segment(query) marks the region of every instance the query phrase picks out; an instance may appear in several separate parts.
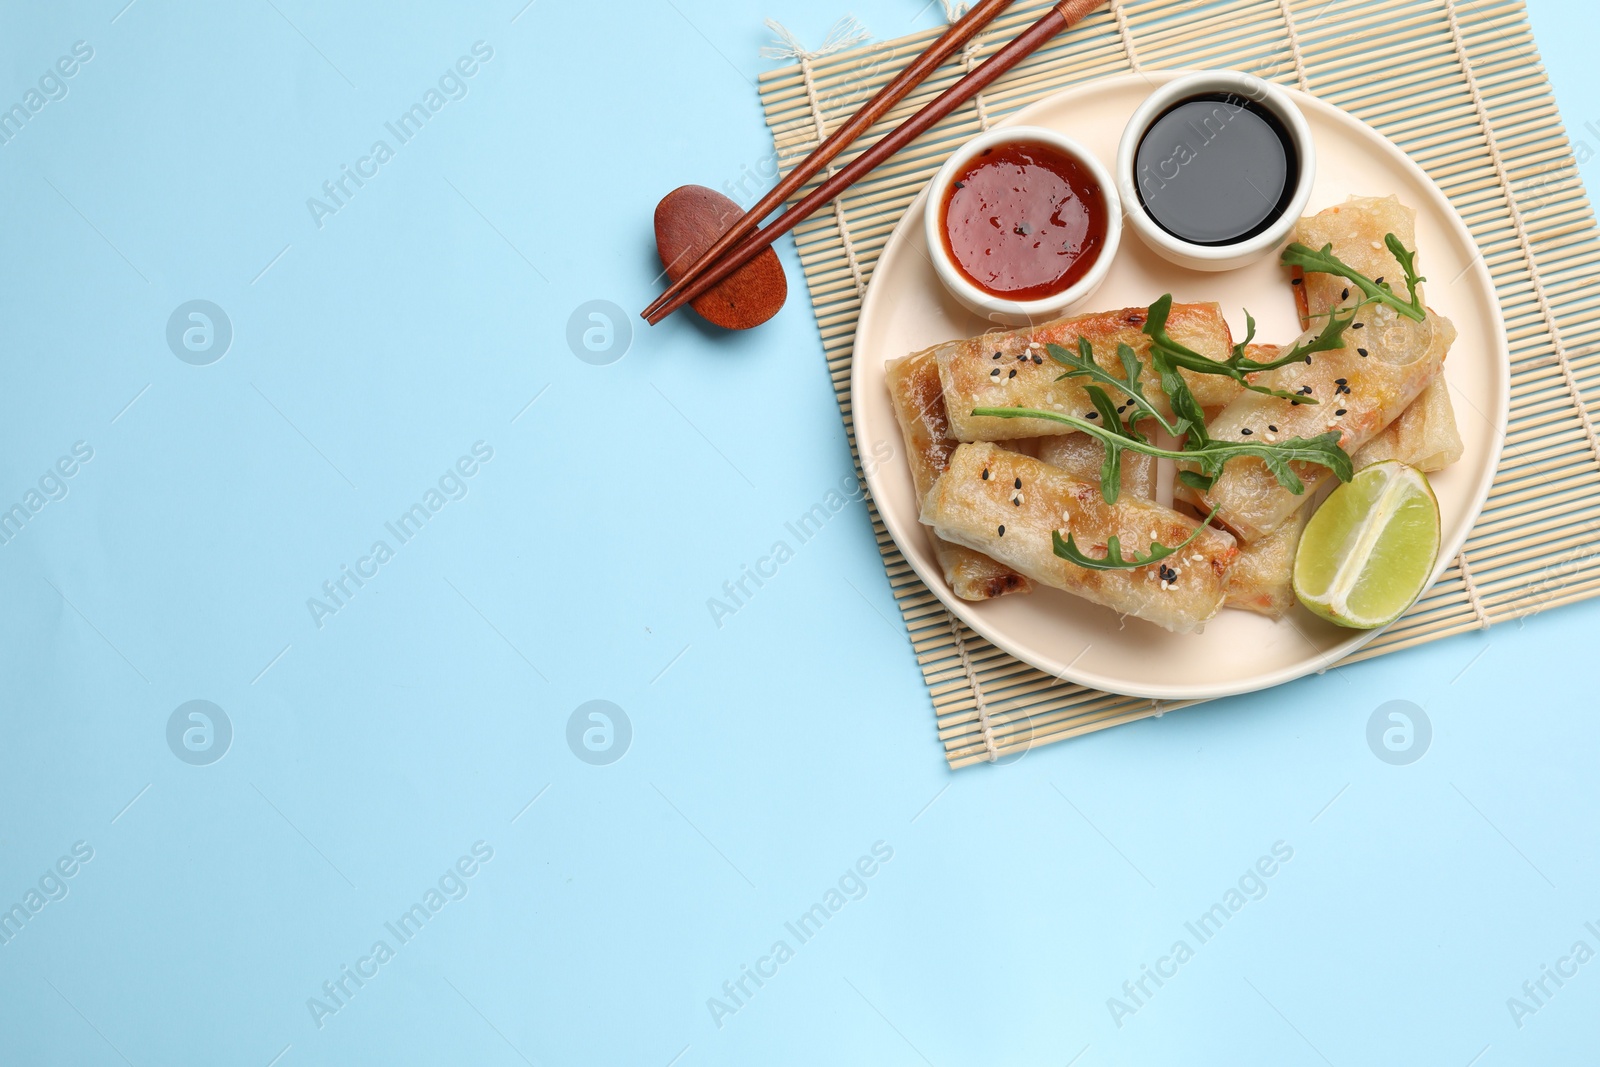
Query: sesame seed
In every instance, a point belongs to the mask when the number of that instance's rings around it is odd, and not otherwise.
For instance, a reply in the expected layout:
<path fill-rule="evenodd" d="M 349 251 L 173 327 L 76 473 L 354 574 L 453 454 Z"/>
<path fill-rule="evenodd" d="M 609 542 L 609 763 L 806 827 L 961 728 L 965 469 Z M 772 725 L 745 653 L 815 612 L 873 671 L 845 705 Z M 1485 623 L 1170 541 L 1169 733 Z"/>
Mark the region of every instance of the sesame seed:
<path fill-rule="evenodd" d="M 989 469 L 985 468 L 982 473 L 982 480 L 988 480 L 990 475 Z"/>
<path fill-rule="evenodd" d="M 1359 356 L 1363 357 L 1367 357 L 1369 353 L 1367 349 L 1362 347 L 1358 347 L 1357 351 Z"/>
<path fill-rule="evenodd" d="M 1375 283 L 1379 285 L 1384 284 L 1384 276 L 1380 276 L 1375 279 Z"/>
<path fill-rule="evenodd" d="M 998 360 L 1002 358 L 1002 351 L 996 350 L 993 354 L 992 359 Z"/>
<path fill-rule="evenodd" d="M 1098 412 L 1092 411 L 1085 414 L 1085 418 L 1091 420 L 1098 418 Z"/>
<path fill-rule="evenodd" d="M 1022 483 L 1020 477 L 1014 478 L 1014 488 L 1018 489 L 1022 489 Z"/>
<path fill-rule="evenodd" d="M 1347 378 L 1339 378 L 1335 379 L 1335 383 L 1342 386 L 1347 384 Z"/>
<path fill-rule="evenodd" d="M 1007 377 L 1007 381 L 1008 380 L 1015 378 L 1017 371 L 1013 367 L 1010 371 Z"/>
<path fill-rule="evenodd" d="M 1303 278 L 1296 277 L 1291 279 L 1291 285 L 1303 285 Z"/>
<path fill-rule="evenodd" d="M 1019 491 L 1014 496 L 1012 502 L 1014 505 L 1020 507 L 1024 501 L 1024 495 Z"/>
<path fill-rule="evenodd" d="M 1267 428 L 1270 432 L 1277 432 L 1278 428 L 1275 425 L 1269 424 Z"/>
<path fill-rule="evenodd" d="M 1314 391 L 1311 385 L 1304 385 L 1297 391 L 1303 395 L 1309 395 Z"/>
<path fill-rule="evenodd" d="M 1341 295 L 1341 300 L 1346 300 L 1349 298 L 1350 292 L 1348 288 L 1344 288 Z"/>
<path fill-rule="evenodd" d="M 1000 373 L 1000 368 L 995 368 L 990 371 L 991 377 L 999 378 Z"/>
<path fill-rule="evenodd" d="M 998 536 L 1004 536 L 1005 530 L 1004 524 L 1000 524 L 998 527 Z"/>
<path fill-rule="evenodd" d="M 1042 365 L 1043 360 L 1041 356 L 1035 353 L 1032 358 L 1032 362 L 1037 365 Z"/>
<path fill-rule="evenodd" d="M 1360 329 L 1364 327 L 1364 323 L 1360 322 L 1356 322 L 1351 325 L 1350 329 Z"/>
<path fill-rule="evenodd" d="M 1242 428 L 1240 433 L 1247 436 L 1252 434 L 1254 432 L 1249 428 Z"/>
<path fill-rule="evenodd" d="M 1342 416 L 1348 413 L 1346 408 L 1340 408 L 1335 411 L 1335 416 Z"/>

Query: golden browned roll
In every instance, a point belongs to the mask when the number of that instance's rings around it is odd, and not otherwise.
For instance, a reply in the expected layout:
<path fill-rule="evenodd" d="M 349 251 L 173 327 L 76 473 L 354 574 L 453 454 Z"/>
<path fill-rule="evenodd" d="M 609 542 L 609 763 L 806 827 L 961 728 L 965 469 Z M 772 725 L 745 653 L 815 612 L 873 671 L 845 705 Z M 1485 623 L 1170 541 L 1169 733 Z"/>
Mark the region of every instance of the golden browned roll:
<path fill-rule="evenodd" d="M 1125 553 L 1149 554 L 1152 542 L 1175 547 L 1195 532 L 1200 523 L 1158 503 L 1129 496 L 1112 505 L 1105 504 L 1099 484 L 1080 480 L 1038 459 L 985 442 L 959 445 L 923 504 L 922 520 L 940 536 L 996 558 L 1031 579 L 1177 632 L 1192 632 L 1221 609 L 1227 578 L 1238 552 L 1234 538 L 1223 530 L 1208 528 L 1179 553 L 1163 561 L 1131 570 L 1088 569 L 1054 555 L 1052 532 L 1071 533 L 1076 543 L 1088 556 L 1104 555 L 1110 536 L 1117 535 Z"/>
<path fill-rule="evenodd" d="M 924 351 L 887 363 L 886 378 L 896 416 L 902 431 L 915 491 L 920 502 L 945 469 L 956 442 L 950 438 L 937 367 L 930 352 Z M 1011 593 L 1026 593 L 1032 591 L 1028 580 L 1010 568 L 980 553 L 930 534 L 935 556 L 954 594 L 965 600 L 985 600 Z"/>
<path fill-rule="evenodd" d="M 1316 353 L 1309 360 L 1255 375 L 1253 382 L 1317 400 L 1301 403 L 1247 391 L 1228 404 L 1208 426 L 1216 439 L 1276 441 L 1338 431 L 1345 451 L 1354 452 L 1387 428 L 1437 376 L 1456 331 L 1449 320 L 1430 312 L 1418 323 L 1380 304 L 1364 307 L 1344 336 L 1344 348 Z M 1383 277 L 1403 292 L 1401 267 L 1384 245 L 1385 234 L 1393 232 L 1406 248 L 1415 250 L 1414 213 L 1391 197 L 1382 199 L 1355 199 L 1299 221 L 1295 239 L 1316 249 L 1331 244 L 1335 255 L 1367 277 Z M 1283 488 L 1260 460 L 1245 458 L 1231 461 L 1201 502 L 1246 542 L 1261 538 L 1289 519 L 1333 474 L 1315 464 L 1294 464 L 1307 490 L 1298 496 Z M 1358 303 L 1360 292 L 1335 276 L 1312 274 L 1303 278 L 1304 302 L 1313 326 L 1302 339 L 1315 336 L 1331 307 Z"/>
<path fill-rule="evenodd" d="M 969 413 L 979 407 L 1027 407 L 1093 419 L 1099 418 L 1085 392 L 1086 378 L 1060 379 L 1064 368 L 1049 357 L 1045 345 L 1058 344 L 1077 352 L 1079 337 L 1089 339 L 1096 362 L 1119 376 L 1124 373 L 1118 355 L 1118 344 L 1127 344 L 1146 365 L 1140 379 L 1146 394 L 1159 406 L 1166 402 L 1148 359 L 1150 340 L 1140 331 L 1148 316 L 1145 308 L 1133 308 L 1059 319 L 1040 326 L 988 333 L 975 338 L 949 342 L 934 347 L 953 436 L 962 441 L 1018 439 L 1078 432 L 1073 427 L 1047 420 L 976 417 Z M 1217 304 L 1173 304 L 1167 325 L 1169 335 L 1210 359 L 1221 361 L 1229 357 L 1233 338 Z M 1229 377 L 1181 372 L 1202 405 L 1227 404 L 1241 389 Z M 1126 396 L 1114 388 L 1107 390 L 1120 405 Z"/>

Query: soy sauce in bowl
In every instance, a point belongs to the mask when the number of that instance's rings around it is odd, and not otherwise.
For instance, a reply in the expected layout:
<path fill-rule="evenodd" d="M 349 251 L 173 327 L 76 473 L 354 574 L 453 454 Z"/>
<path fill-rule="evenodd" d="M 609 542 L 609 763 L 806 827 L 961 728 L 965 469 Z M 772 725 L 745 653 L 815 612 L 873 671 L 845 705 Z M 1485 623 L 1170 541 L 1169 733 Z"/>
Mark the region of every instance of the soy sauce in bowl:
<path fill-rule="evenodd" d="M 1316 150 L 1309 123 L 1296 101 L 1297 94 L 1245 72 L 1220 70 L 1150 76 L 1156 86 L 1130 117 L 1118 146 L 1115 178 L 1130 227 L 1150 250 L 1180 267 L 1204 271 L 1232 270 L 1277 253 L 1308 206 L 1315 182 Z"/>
<path fill-rule="evenodd" d="M 1228 245 L 1251 238 L 1267 229 L 1285 214 L 1298 182 L 1300 165 L 1293 141 L 1281 121 L 1270 109 L 1233 93 L 1206 93 L 1177 102 L 1154 120 L 1137 145 L 1134 176 L 1140 204 L 1159 227 L 1181 240 L 1204 246 Z"/>

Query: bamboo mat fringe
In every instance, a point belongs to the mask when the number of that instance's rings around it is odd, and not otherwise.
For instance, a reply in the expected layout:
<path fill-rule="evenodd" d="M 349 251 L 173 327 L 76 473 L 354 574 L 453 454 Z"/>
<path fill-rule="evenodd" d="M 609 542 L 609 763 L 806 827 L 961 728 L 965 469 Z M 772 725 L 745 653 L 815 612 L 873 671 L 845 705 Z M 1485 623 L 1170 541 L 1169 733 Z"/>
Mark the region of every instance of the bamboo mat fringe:
<path fill-rule="evenodd" d="M 1406 616 L 1338 667 L 1600 595 L 1600 436 L 1594 405 L 1600 378 L 1600 238 L 1520 0 L 1216 0 L 1175 5 L 1166 0 L 1111 0 L 1110 4 L 1033 54 L 836 201 L 833 210 L 805 221 L 794 234 L 853 456 L 856 449 L 848 392 L 852 340 L 863 294 L 896 222 L 940 162 L 962 141 L 1047 94 L 1108 75 L 1155 69 L 1230 67 L 1318 95 L 1366 120 L 1403 148 L 1446 192 L 1477 240 L 1506 318 L 1512 402 L 1501 463 L 1487 505 L 1459 555 Z M 1013 759 L 1032 748 L 1189 706 L 1099 692 L 1038 671 L 993 647 L 944 609 L 899 554 L 873 506 L 873 530 L 935 712 L 936 730 L 951 767 Z M 787 170 L 939 33 L 935 29 L 884 42 L 857 43 L 854 26 L 841 22 L 817 51 L 807 51 L 779 26 L 780 53 L 796 62 L 761 76 L 760 98 L 781 168 Z M 999 17 L 960 54 L 882 118 L 835 165 L 842 165 L 1003 45 L 1044 12 L 1044 0 L 1024 0 Z M 1458 418 L 1484 417 L 1458 396 Z"/>

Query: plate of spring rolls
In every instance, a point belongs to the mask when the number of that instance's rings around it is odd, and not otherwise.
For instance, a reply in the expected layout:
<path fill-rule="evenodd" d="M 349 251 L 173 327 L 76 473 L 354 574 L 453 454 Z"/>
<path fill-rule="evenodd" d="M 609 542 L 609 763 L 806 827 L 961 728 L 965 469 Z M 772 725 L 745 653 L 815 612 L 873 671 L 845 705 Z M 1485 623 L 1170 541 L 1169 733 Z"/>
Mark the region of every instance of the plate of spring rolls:
<path fill-rule="evenodd" d="M 1302 528 L 1341 476 L 1312 453 L 1250 451 L 1262 443 L 1335 440 L 1351 471 L 1394 458 L 1426 471 L 1440 510 L 1441 549 L 1431 583 L 1453 564 L 1488 494 L 1504 437 L 1509 379 L 1505 328 L 1492 280 L 1465 223 L 1420 167 L 1378 132 L 1328 103 L 1293 92 L 1316 140 L 1317 166 L 1312 197 L 1290 240 L 1313 250 L 1329 249 L 1338 267 L 1409 295 L 1401 279 L 1422 278 L 1410 293 L 1418 316 L 1401 315 L 1314 255 L 1286 265 L 1277 254 L 1235 270 L 1207 273 L 1175 266 L 1138 242 L 1124 241 L 1090 306 L 1026 327 L 995 326 L 963 308 L 940 283 L 929 260 L 923 222 L 926 191 L 909 206 L 879 258 L 859 316 L 852 367 L 851 402 L 859 454 L 890 458 L 865 467 L 868 485 L 891 537 L 922 580 L 960 622 L 1013 656 L 1057 678 L 1110 692 L 1164 700 L 1206 699 L 1269 687 L 1335 665 L 1381 631 L 1343 628 L 1321 620 L 1298 604 L 1290 580 Z M 1148 73 L 1103 79 L 1044 99 L 1005 121 L 1061 131 L 1111 166 L 1124 125 L 1152 90 L 1174 74 Z M 1143 436 L 1177 454 L 1187 446 L 1162 428 L 1176 426 L 1216 444 L 1213 464 L 1125 449 L 1108 465 L 1106 440 L 1081 428 L 1114 419 L 1141 426 Z M 1163 352 L 1259 368 L 1246 376 L 1197 372 Z M 1113 548 L 1148 565 L 1117 568 L 1078 564 L 1105 559 Z"/>

